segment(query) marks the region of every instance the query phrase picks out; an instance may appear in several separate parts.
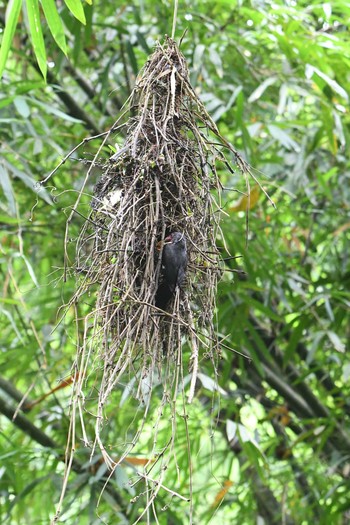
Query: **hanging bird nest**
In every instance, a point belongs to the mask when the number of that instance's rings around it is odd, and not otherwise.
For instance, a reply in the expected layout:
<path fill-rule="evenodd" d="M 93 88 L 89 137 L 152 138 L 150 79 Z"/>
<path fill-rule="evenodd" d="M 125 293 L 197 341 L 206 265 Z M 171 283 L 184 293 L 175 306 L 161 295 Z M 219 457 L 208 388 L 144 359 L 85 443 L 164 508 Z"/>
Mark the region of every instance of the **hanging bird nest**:
<path fill-rule="evenodd" d="M 162 488 L 186 501 L 191 500 L 192 468 L 189 460 L 189 499 L 161 485 L 169 464 L 176 459 L 175 446 L 176 430 L 181 423 L 190 455 L 186 400 L 190 403 L 193 398 L 202 360 L 211 360 L 215 386 L 217 379 L 217 362 L 223 342 L 219 343 L 214 321 L 217 282 L 221 274 L 220 254 L 215 244 L 218 238 L 226 245 L 219 226 L 221 210 L 221 184 L 216 170 L 219 165 L 231 172 L 239 171 L 246 179 L 249 208 L 249 174 L 266 194 L 243 160 L 220 133 L 191 86 L 185 59 L 174 40 L 166 38 L 164 45 L 159 44 L 143 68 L 124 112 L 108 132 L 86 140 L 103 139 L 86 175 L 83 186 L 67 220 L 66 244 L 70 225 L 86 192 L 85 187 L 94 167 L 102 165 L 102 175 L 95 185 L 88 215 L 77 239 L 75 269 L 78 281 L 77 291 L 69 303 L 75 310 L 78 350 L 73 372 L 74 380 L 71 407 L 66 467 L 61 497 L 53 523 L 58 520 L 75 452 L 78 418 L 84 446 L 91 448 L 91 459 L 98 447 L 109 472 L 106 485 L 118 466 L 141 440 L 143 431 L 147 426 L 149 443 L 141 452 L 148 455 L 143 472 L 136 475 L 146 483 L 147 504 L 135 523 L 141 519 Z M 102 154 L 116 132 L 122 130 L 125 141 L 107 161 L 102 161 Z M 109 434 L 108 418 L 116 418 L 126 399 L 130 401 L 128 410 L 123 412 L 122 428 L 116 437 Z M 181 258 L 181 277 L 172 288 L 167 281 L 174 268 L 167 268 L 176 254 Z M 47 181 L 80 145 L 85 144 L 86 139 L 65 157 L 60 164 L 43 182 Z M 173 250 L 167 246 L 177 238 L 181 244 Z M 164 288 L 169 291 L 165 301 L 161 296 Z M 179 399 L 182 409 L 180 414 L 176 406 Z M 118 456 L 109 451 L 116 447 Z M 150 414 L 151 398 L 155 403 Z"/>
<path fill-rule="evenodd" d="M 106 451 L 101 435 L 108 400 L 118 386 L 127 384 L 130 391 L 141 403 L 147 414 L 153 386 L 161 383 L 163 404 L 176 397 L 181 384 L 190 402 L 193 398 L 201 358 L 217 359 L 219 348 L 214 322 L 216 286 L 220 273 L 220 256 L 215 244 L 219 231 L 221 185 L 216 170 L 216 162 L 221 162 L 233 171 L 222 152 L 222 147 L 212 140 L 216 136 L 230 151 L 236 168 L 245 173 L 248 168 L 231 146 L 223 139 L 190 84 L 186 61 L 174 40 L 167 38 L 164 45 L 158 44 L 139 76 L 129 102 L 130 119 L 122 124 L 126 129 L 124 144 L 108 161 L 94 189 L 90 215 L 81 232 L 77 245 L 77 267 L 83 276 L 73 301 L 77 302 L 88 292 L 96 291 L 96 308 L 87 318 L 84 340 L 78 357 L 75 396 L 82 415 L 84 408 L 86 376 L 91 373 L 90 360 L 99 371 L 95 433 L 98 446 L 111 469 L 117 464 Z M 187 244 L 187 268 L 185 280 L 176 290 L 165 308 L 156 305 L 157 292 L 164 278 L 162 267 L 164 242 L 172 232 L 180 232 Z M 187 383 L 183 380 L 184 374 L 190 374 Z M 111 130 L 119 128 L 118 121 Z"/>

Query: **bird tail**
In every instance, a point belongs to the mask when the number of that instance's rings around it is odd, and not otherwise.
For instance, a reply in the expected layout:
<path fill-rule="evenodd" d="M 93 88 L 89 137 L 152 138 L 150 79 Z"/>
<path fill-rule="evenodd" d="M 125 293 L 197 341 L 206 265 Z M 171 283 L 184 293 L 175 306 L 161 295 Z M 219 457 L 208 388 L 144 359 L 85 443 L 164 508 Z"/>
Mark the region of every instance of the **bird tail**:
<path fill-rule="evenodd" d="M 174 291 L 170 289 L 170 288 L 166 282 L 162 282 L 159 286 L 156 293 L 155 302 L 155 306 L 160 309 L 165 310 L 166 307 L 170 301 L 173 295 Z"/>

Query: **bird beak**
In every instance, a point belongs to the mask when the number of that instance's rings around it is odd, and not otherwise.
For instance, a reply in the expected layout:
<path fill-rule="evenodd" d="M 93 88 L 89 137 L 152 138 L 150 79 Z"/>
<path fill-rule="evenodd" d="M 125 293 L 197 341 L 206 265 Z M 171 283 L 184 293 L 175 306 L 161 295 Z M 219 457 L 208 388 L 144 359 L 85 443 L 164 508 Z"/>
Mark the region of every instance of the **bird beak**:
<path fill-rule="evenodd" d="M 164 239 L 164 241 L 159 241 L 156 246 L 157 251 L 160 251 L 162 247 L 166 244 L 168 244 L 172 242 L 171 234 Z"/>

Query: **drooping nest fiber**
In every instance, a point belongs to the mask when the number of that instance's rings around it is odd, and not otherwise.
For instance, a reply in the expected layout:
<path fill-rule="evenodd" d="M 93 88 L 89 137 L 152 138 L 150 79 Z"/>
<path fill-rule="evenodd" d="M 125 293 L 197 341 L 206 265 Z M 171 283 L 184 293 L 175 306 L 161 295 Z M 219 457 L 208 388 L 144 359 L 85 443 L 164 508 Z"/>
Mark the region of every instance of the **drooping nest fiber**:
<path fill-rule="evenodd" d="M 130 117 L 126 124 L 126 137 L 124 145 L 112 156 L 95 186 L 91 214 L 82 231 L 77 246 L 77 267 L 85 270 L 78 296 L 95 287 L 97 291 L 96 307 L 93 313 L 93 335 L 86 335 L 85 343 L 99 349 L 98 361 L 102 370 L 101 383 L 98 388 L 98 406 L 96 422 L 96 439 L 103 453 L 104 448 L 100 435 L 105 406 L 112 391 L 127 377 L 134 379 L 134 394 L 146 405 L 150 402 L 145 383 L 151 391 L 155 376 L 174 396 L 179 385 L 179 368 L 186 366 L 186 372 L 191 374 L 187 393 L 190 401 L 194 394 L 200 359 L 204 356 L 214 359 L 218 347 L 214 324 L 216 286 L 220 271 L 216 239 L 219 227 L 220 185 L 215 166 L 217 160 L 226 163 L 220 148 L 211 141 L 220 134 L 190 84 L 186 62 L 174 41 L 168 38 L 164 45 L 158 44 L 137 80 L 130 102 Z M 175 231 L 182 232 L 187 240 L 188 262 L 187 275 L 181 290 L 177 290 L 165 312 L 155 307 L 155 295 L 162 278 L 162 244 L 166 236 Z M 85 356 L 80 365 L 81 390 L 87 373 Z M 232 148 L 238 168 L 245 171 L 244 163 Z"/>

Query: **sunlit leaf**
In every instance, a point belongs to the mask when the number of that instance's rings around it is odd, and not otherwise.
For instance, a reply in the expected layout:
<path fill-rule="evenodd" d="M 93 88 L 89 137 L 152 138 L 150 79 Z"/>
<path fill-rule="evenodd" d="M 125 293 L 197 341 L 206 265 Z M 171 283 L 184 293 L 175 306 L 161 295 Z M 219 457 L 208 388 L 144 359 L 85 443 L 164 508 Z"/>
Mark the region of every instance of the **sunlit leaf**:
<path fill-rule="evenodd" d="M 86 21 L 84 10 L 82 5 L 81 0 L 64 0 L 64 1 L 68 8 L 71 12 L 81 23 L 85 25 Z"/>
<path fill-rule="evenodd" d="M 41 72 L 44 78 L 46 78 L 47 68 L 46 52 L 45 47 L 40 17 L 39 5 L 38 0 L 26 0 L 26 4 L 29 26 L 30 33 L 35 55 Z"/>
<path fill-rule="evenodd" d="M 221 388 L 214 379 L 202 373 L 198 373 L 198 378 L 201 382 L 203 386 L 203 387 L 212 392 L 216 392 L 217 391 L 221 393 L 219 394 L 225 395 L 227 394 L 224 389 Z"/>
<path fill-rule="evenodd" d="M 0 79 L 2 75 L 5 67 L 5 66 L 8 55 L 14 35 L 18 20 L 22 4 L 22 0 L 9 0 L 6 11 L 5 21 L 6 20 L 4 32 L 2 38 L 0 52 Z"/>
<path fill-rule="evenodd" d="M 308 78 L 312 78 L 313 74 L 316 74 L 326 82 L 332 90 L 347 101 L 349 100 L 349 98 L 348 94 L 344 89 L 338 82 L 331 78 L 326 74 L 316 67 L 309 64 L 307 64 L 306 67 L 306 77 Z"/>
<path fill-rule="evenodd" d="M 68 51 L 62 21 L 57 10 L 54 0 L 40 0 L 41 5 L 46 19 L 51 32 L 53 37 L 63 53 L 67 55 Z"/>

